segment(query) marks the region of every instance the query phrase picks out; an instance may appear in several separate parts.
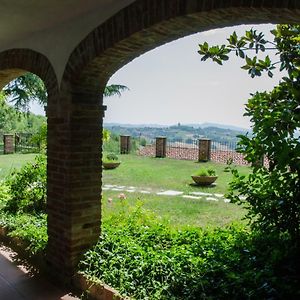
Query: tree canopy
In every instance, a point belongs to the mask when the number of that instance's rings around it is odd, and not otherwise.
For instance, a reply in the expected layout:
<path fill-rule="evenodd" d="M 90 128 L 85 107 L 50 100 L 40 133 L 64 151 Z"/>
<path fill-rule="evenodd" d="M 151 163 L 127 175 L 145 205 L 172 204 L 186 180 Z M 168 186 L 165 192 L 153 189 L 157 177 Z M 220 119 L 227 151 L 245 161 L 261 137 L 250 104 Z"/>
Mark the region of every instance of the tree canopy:
<path fill-rule="evenodd" d="M 27 73 L 11 81 L 3 90 L 4 94 L 9 101 L 9 102 L 13 104 L 15 108 L 19 111 L 28 112 L 30 107 L 30 102 L 35 102 L 43 106 L 47 106 L 47 91 L 45 86 L 42 80 L 36 75 L 32 73 Z M 104 97 L 116 96 L 121 96 L 121 93 L 130 89 L 123 85 L 112 84 L 105 87 L 104 94 L 103 92 Z"/>
<path fill-rule="evenodd" d="M 234 31 L 229 37 L 226 44 L 214 46 L 209 46 L 206 42 L 199 45 L 199 52 L 202 62 L 209 59 L 221 65 L 230 58 L 230 53 L 234 53 L 238 57 L 242 59 L 245 63 L 241 68 L 247 71 L 252 78 L 266 73 L 272 78 L 274 69 L 278 68 L 283 74 L 281 81 L 271 91 L 257 92 L 253 93 L 247 103 L 245 115 L 251 117 L 253 133 L 252 137 L 242 136 L 238 151 L 244 154 L 245 158 L 253 166 L 253 173 L 248 176 L 240 175 L 236 170 L 232 170 L 234 177 L 229 195 L 231 200 L 247 207 L 248 212 L 247 216 L 254 227 L 267 232 L 288 233 L 299 245 L 300 237 L 300 146 L 299 142 L 300 112 L 299 106 L 300 100 L 300 25 L 278 25 L 272 30 L 273 40 L 265 40 L 264 34 L 253 29 L 246 31 L 245 35 L 238 37 Z M 267 54 L 262 58 L 258 56 L 272 50 L 276 53 L 278 60 L 272 61 Z M 256 163 L 265 156 L 265 166 Z"/>

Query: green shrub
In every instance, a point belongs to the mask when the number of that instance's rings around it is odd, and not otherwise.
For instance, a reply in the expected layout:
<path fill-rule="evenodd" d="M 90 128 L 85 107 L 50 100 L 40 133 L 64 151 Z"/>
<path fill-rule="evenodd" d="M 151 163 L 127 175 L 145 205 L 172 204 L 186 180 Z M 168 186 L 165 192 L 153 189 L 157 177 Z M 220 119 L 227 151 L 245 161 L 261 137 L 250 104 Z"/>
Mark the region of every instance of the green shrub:
<path fill-rule="evenodd" d="M 20 171 L 15 171 L 10 175 L 6 181 L 9 191 L 10 196 L 5 206 L 5 210 L 12 213 L 21 212 L 32 212 L 37 213 L 45 211 L 46 201 L 46 157 L 43 155 L 38 155 L 33 163 L 28 163 L 22 167 Z"/>
<path fill-rule="evenodd" d="M 47 232 L 47 223 L 45 214 L 34 215 L 18 214 L 14 215 L 6 213 L 6 214 L 0 212 L 0 226 L 5 227 L 9 230 L 9 236 L 13 237 L 17 237 L 24 241 L 27 246 L 26 249 L 31 254 L 35 254 L 38 252 L 45 250 L 47 243 L 48 239 Z"/>
<path fill-rule="evenodd" d="M 106 155 L 106 157 L 105 161 L 112 161 L 113 162 L 118 161 L 118 156 L 114 153 L 110 153 Z"/>
<path fill-rule="evenodd" d="M 0 209 L 2 209 L 10 199 L 11 198 L 9 186 L 3 181 L 0 181 Z"/>
<path fill-rule="evenodd" d="M 210 168 L 203 168 L 199 169 L 199 170 L 195 172 L 194 176 L 216 176 L 216 173 L 214 169 Z"/>
<path fill-rule="evenodd" d="M 147 140 L 143 137 L 142 137 L 139 142 L 140 146 L 141 146 L 145 147 L 147 143 Z"/>
<path fill-rule="evenodd" d="M 284 299 L 291 296 L 300 296 L 297 273 L 297 268 L 290 263 L 297 257 L 297 251 L 291 251 L 289 239 L 284 236 L 263 236 L 249 232 L 241 225 L 233 225 L 229 227 L 210 230 L 190 227 L 180 231 L 171 230 L 169 225 L 139 208 L 129 213 L 124 210 L 104 222 L 102 234 L 98 243 L 92 249 L 85 253 L 84 258 L 80 263 L 79 268 L 86 276 L 97 279 L 119 290 L 121 294 L 129 296 L 135 299 L 268 299 Z"/>
<path fill-rule="evenodd" d="M 110 138 L 104 141 L 103 142 L 103 152 L 110 153 L 119 153 L 120 151 L 120 147 L 119 136 L 114 134 L 110 132 Z"/>

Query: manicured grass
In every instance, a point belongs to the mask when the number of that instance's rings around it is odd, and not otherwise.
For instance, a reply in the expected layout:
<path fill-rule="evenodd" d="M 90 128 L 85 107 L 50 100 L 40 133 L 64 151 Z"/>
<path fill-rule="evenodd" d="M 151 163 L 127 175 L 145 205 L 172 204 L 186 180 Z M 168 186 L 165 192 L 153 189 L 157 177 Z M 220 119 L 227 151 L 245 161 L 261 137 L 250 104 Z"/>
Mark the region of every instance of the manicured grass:
<path fill-rule="evenodd" d="M 232 175 L 228 172 L 224 172 L 226 165 L 211 162 L 203 163 L 199 163 L 191 161 L 178 160 L 163 158 L 165 159 L 144 157 L 129 155 L 120 155 L 119 158 L 122 163 L 116 170 L 103 170 L 103 184 L 109 184 L 131 186 L 143 188 L 149 188 L 155 191 L 166 190 L 177 190 L 187 192 L 198 191 L 212 193 L 226 193 L 228 187 L 228 183 L 231 179 Z M 218 176 L 215 187 L 204 187 L 194 186 L 191 175 L 196 172 L 201 167 L 214 168 Z M 250 169 L 247 167 L 237 167 L 239 171 L 245 174 L 249 173 Z"/>
<path fill-rule="evenodd" d="M 131 193 L 125 193 L 127 199 L 125 201 L 118 198 L 120 192 L 112 191 L 105 191 L 103 194 L 103 199 L 102 203 L 103 207 L 103 215 L 104 219 L 127 206 L 133 207 L 142 202 L 143 208 L 151 211 L 163 219 L 168 221 L 173 228 L 180 228 L 188 226 L 199 227 L 208 227 L 223 226 L 231 223 L 234 221 L 240 221 L 245 214 L 245 210 L 236 204 L 226 203 L 221 200 L 217 202 L 205 200 L 205 198 L 199 199 L 188 199 L 177 196 L 160 196 L 151 194 Z M 121 203 L 122 201 L 126 203 L 123 206 Z M 107 199 L 113 199 L 109 202 Z"/>
<path fill-rule="evenodd" d="M 150 191 L 150 194 L 144 194 L 136 191 L 132 193 L 124 192 L 127 198 L 127 204 L 132 207 L 139 201 L 143 201 L 143 207 L 155 212 L 159 216 L 168 220 L 173 227 L 183 227 L 188 225 L 204 227 L 209 226 L 223 226 L 234 221 L 240 221 L 245 214 L 245 210 L 235 204 L 225 203 L 223 199 L 219 199 L 219 201 L 209 201 L 202 197 L 202 199 L 189 199 L 178 196 L 155 195 L 158 191 L 169 190 L 183 191 L 185 195 L 193 192 L 218 193 L 223 194 L 227 192 L 228 184 L 232 177 L 231 172 L 225 172 L 226 165 L 209 162 L 205 163 L 197 163 L 192 161 L 188 161 L 169 159 L 160 159 L 127 155 L 120 155 L 121 164 L 116 170 L 103 170 L 103 184 L 109 184 L 129 187 L 131 186 L 143 190 Z M 201 187 L 193 185 L 191 175 L 201 167 L 214 168 L 219 176 L 215 186 L 210 187 Z M 103 214 L 104 218 L 110 215 L 118 209 L 118 195 L 122 192 L 106 190 L 103 193 Z M 237 167 L 241 173 L 246 174 L 250 172 L 249 167 Z M 112 203 L 107 202 L 110 197 Z"/>
<path fill-rule="evenodd" d="M 0 180 L 5 178 L 6 176 L 10 174 L 13 169 L 18 169 L 22 167 L 26 162 L 33 161 L 36 154 L 9 154 L 5 155 L 0 155 Z"/>
<path fill-rule="evenodd" d="M 221 199 L 218 202 L 205 200 L 205 198 L 199 199 L 187 199 L 180 196 L 175 196 L 155 195 L 155 193 L 164 190 L 174 190 L 181 191 L 187 194 L 192 192 L 225 193 L 232 175 L 224 170 L 226 165 L 211 163 L 197 163 L 190 161 L 182 161 L 170 159 L 159 159 L 135 156 L 131 155 L 120 155 L 121 164 L 120 167 L 114 170 L 103 170 L 103 184 L 109 184 L 129 186 L 133 186 L 145 190 L 151 191 L 151 194 L 144 194 L 137 192 L 131 193 L 125 192 L 129 206 L 134 206 L 138 201 L 142 201 L 144 208 L 149 209 L 159 216 L 168 220 L 173 227 L 183 227 L 189 225 L 204 227 L 207 226 L 222 226 L 236 220 L 240 220 L 243 216 L 245 212 L 242 208 L 234 204 L 226 203 Z M 19 168 L 29 161 L 33 161 L 36 154 L 15 154 L 11 155 L 0 155 L 0 180 L 6 176 L 15 168 Z M 202 166 L 207 167 L 213 167 L 216 171 L 219 177 L 214 187 L 200 187 L 191 185 L 193 181 L 189 176 Z M 116 203 L 121 201 L 118 199 L 119 191 L 103 191 L 103 200 L 104 218 L 110 215 L 119 208 Z M 245 167 L 237 167 L 242 173 L 249 173 L 249 168 Z M 108 198 L 113 198 L 112 204 L 108 203 Z"/>

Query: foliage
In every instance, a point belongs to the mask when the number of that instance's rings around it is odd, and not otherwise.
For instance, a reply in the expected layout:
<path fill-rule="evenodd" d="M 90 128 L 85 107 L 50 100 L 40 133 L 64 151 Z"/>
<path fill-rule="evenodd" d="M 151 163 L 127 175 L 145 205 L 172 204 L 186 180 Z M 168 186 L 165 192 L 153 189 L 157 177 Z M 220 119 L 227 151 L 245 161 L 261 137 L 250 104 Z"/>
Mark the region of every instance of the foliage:
<path fill-rule="evenodd" d="M 103 129 L 102 134 L 102 139 L 104 143 L 109 141 L 111 133 L 110 132 L 108 129 Z"/>
<path fill-rule="evenodd" d="M 133 138 L 137 140 L 141 146 L 145 146 L 147 143 L 151 143 L 156 137 L 161 136 L 166 136 L 169 142 L 175 142 L 180 141 L 185 143 L 190 144 L 195 140 L 204 137 L 211 139 L 217 143 L 228 145 L 231 149 L 235 149 L 236 144 L 240 138 L 236 136 L 242 134 L 246 131 L 242 129 L 237 130 L 221 128 L 212 126 L 208 126 L 204 128 L 197 126 L 182 126 L 184 125 L 177 126 L 161 127 L 157 126 L 153 127 L 138 126 L 134 126 L 112 125 L 107 124 L 106 128 L 110 130 L 113 134 L 118 135 L 129 135 Z M 191 140 L 191 136 L 193 137 Z"/>
<path fill-rule="evenodd" d="M 8 186 L 2 181 L 0 181 L 0 209 L 2 209 L 5 204 L 10 200 L 10 191 Z"/>
<path fill-rule="evenodd" d="M 112 161 L 113 162 L 118 161 L 118 156 L 114 153 L 108 153 L 106 156 L 106 161 Z"/>
<path fill-rule="evenodd" d="M 37 213 L 45 211 L 46 199 L 46 157 L 43 155 L 38 155 L 33 163 L 29 162 L 22 167 L 20 171 L 15 171 L 10 175 L 6 181 L 6 183 L 9 188 L 9 192 L 11 196 L 9 200 L 6 204 L 4 209 L 9 212 L 13 213 L 20 212 Z"/>
<path fill-rule="evenodd" d="M 37 75 L 31 73 L 27 73 L 19 77 L 12 81 L 4 88 L 4 92 L 6 96 L 10 98 L 10 102 L 12 102 L 17 110 L 27 112 L 29 111 L 29 106 L 31 101 L 35 101 L 41 105 L 45 106 L 47 102 L 47 92 L 43 82 Z"/>
<path fill-rule="evenodd" d="M 46 151 L 47 143 L 47 124 L 45 121 L 40 127 L 37 133 L 36 133 L 32 136 L 31 141 L 32 143 L 38 145 L 40 151 L 44 152 Z"/>
<path fill-rule="evenodd" d="M 119 153 L 119 136 L 108 130 L 107 130 L 109 133 L 109 139 L 103 139 L 103 144 L 102 148 L 103 152 L 108 153 Z"/>
<path fill-rule="evenodd" d="M 41 125 L 45 121 L 45 117 L 41 116 L 37 116 L 30 113 L 26 114 L 18 112 L 12 107 L 7 104 L 6 98 L 4 94 L 0 92 L 0 132 L 10 133 L 13 132 L 25 132 L 32 133 L 36 132 Z"/>
<path fill-rule="evenodd" d="M 299 49 L 300 33 L 300 25 L 278 25 L 275 29 L 271 31 L 274 37 L 273 41 L 264 40 L 264 35 L 253 30 L 246 31 L 245 35 L 239 39 L 235 32 L 227 39 L 228 45 L 209 47 L 207 43 L 201 44 L 199 52 L 204 60 L 210 58 L 220 64 L 229 58 L 228 53 L 234 51 L 236 55 L 245 60 L 245 64 L 242 68 L 248 71 L 251 77 L 259 76 L 265 72 L 271 77 L 273 76 L 272 70 L 277 66 L 287 74 L 277 86 L 270 92 L 258 92 L 252 95 L 247 104 L 245 115 L 250 117 L 253 124 L 253 134 L 252 138 L 242 135 L 239 150 L 253 166 L 254 173 L 244 177 L 233 169 L 234 180 L 229 195 L 232 201 L 248 206 L 248 217 L 254 226 L 265 232 L 289 232 L 296 243 L 300 243 L 300 165 L 299 154 L 300 146 L 297 134 L 300 126 L 300 53 Z M 263 59 L 258 58 L 259 53 L 273 48 L 280 60 L 272 62 L 268 55 Z M 264 155 L 269 163 L 264 167 L 257 164 Z M 255 50 L 255 56 L 249 57 L 245 52 Z"/>
<path fill-rule="evenodd" d="M 105 97 L 109 97 L 114 96 L 116 95 L 120 97 L 122 92 L 129 90 L 127 86 L 121 85 L 113 84 L 105 87 L 103 95 Z"/>
<path fill-rule="evenodd" d="M 25 243 L 27 251 L 31 254 L 35 254 L 38 252 L 44 251 L 46 247 L 48 239 L 47 232 L 47 219 L 45 214 L 34 215 L 20 214 L 12 214 L 4 213 L 6 214 L 0 212 L 0 226 L 5 227 L 9 231 L 8 235 L 12 237 L 16 237 L 21 239 Z"/>
<path fill-rule="evenodd" d="M 194 175 L 197 176 L 216 176 L 216 171 L 214 169 L 210 168 L 201 168 L 195 172 Z"/>
<path fill-rule="evenodd" d="M 48 97 L 46 88 L 41 78 L 36 75 L 32 73 L 26 73 L 12 81 L 3 89 L 4 93 L 14 105 L 17 110 L 25 112 L 29 112 L 30 104 L 32 102 L 36 102 L 43 106 L 47 106 L 47 97 Z M 103 95 L 106 97 L 117 95 L 120 96 L 123 91 L 129 90 L 127 86 L 114 84 L 105 87 Z"/>
<path fill-rule="evenodd" d="M 139 142 L 140 145 L 144 147 L 146 146 L 147 142 L 147 140 L 143 137 L 142 137 Z"/>
<path fill-rule="evenodd" d="M 167 224 L 142 209 L 138 207 L 129 213 L 125 209 L 104 222 L 101 238 L 97 245 L 87 252 L 78 268 L 89 277 L 98 279 L 118 289 L 120 293 L 138 299 L 259 299 L 284 298 L 299 295 L 299 288 L 296 280 L 296 266 L 290 263 L 297 254 L 291 255 L 289 239 L 285 236 L 277 238 L 254 235 L 246 230 L 243 226 L 233 225 L 229 227 L 203 230 L 190 227 L 179 231 L 172 231 Z"/>

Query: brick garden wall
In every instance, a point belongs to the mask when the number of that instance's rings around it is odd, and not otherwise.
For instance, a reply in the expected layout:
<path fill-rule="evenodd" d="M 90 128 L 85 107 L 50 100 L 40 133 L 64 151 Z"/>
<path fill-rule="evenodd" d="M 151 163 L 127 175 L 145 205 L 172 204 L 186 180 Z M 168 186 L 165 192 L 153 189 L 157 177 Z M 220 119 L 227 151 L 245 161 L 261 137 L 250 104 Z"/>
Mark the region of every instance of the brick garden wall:
<path fill-rule="evenodd" d="M 239 165 L 249 165 L 244 159 L 243 155 L 235 151 L 215 150 L 211 150 L 211 160 L 218 163 L 222 163 L 226 164 L 230 158 L 234 164 Z M 198 161 L 198 148 L 171 147 L 167 147 L 166 157 L 174 159 L 185 160 L 191 160 Z M 137 154 L 141 156 L 155 157 L 155 145 L 146 145 L 145 147 L 141 147 L 138 151 Z"/>

